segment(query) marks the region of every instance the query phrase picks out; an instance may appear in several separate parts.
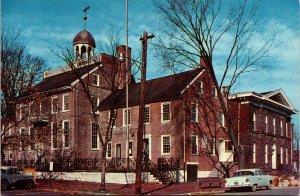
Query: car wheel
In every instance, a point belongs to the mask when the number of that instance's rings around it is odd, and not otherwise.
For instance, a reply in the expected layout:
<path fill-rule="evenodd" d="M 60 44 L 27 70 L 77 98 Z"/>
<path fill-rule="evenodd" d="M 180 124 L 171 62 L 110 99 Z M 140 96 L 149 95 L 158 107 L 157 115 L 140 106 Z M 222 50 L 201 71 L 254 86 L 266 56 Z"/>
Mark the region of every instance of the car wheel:
<path fill-rule="evenodd" d="M 27 189 L 32 189 L 34 185 L 33 181 L 31 180 L 27 181 L 26 180 L 25 187 Z"/>
<path fill-rule="evenodd" d="M 271 190 L 272 188 L 272 184 L 270 182 L 269 184 L 266 188 L 267 190 Z"/>
<path fill-rule="evenodd" d="M 1 180 L 1 189 L 2 191 L 6 191 L 8 188 L 8 181 L 7 180 L 3 180 L 2 182 Z"/>
<path fill-rule="evenodd" d="M 254 192 L 256 191 L 257 187 L 258 186 L 254 185 L 251 187 L 251 191 Z"/>

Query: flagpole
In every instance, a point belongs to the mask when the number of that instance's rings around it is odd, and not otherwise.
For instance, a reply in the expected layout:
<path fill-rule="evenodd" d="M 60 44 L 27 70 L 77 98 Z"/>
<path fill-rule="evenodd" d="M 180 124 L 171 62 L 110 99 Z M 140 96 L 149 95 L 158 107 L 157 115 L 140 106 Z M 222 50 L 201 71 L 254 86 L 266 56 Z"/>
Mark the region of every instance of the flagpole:
<path fill-rule="evenodd" d="M 130 69 L 129 70 L 128 63 L 128 0 L 126 0 L 126 62 L 126 74 L 125 78 L 126 76 L 125 82 L 126 80 L 126 116 L 127 114 L 126 121 L 126 126 L 127 148 L 127 165 L 129 168 L 129 128 L 128 121 L 129 117 L 128 112 L 128 80 L 128 73 Z"/>

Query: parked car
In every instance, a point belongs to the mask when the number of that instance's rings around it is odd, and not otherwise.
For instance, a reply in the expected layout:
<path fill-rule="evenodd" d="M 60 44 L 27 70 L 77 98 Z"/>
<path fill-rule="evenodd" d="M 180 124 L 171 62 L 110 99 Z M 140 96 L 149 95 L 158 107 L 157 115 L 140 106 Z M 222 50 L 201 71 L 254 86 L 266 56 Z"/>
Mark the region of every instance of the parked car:
<path fill-rule="evenodd" d="M 12 187 L 23 187 L 27 189 L 32 189 L 34 186 L 34 180 L 32 175 L 27 175 L 21 174 L 21 173 L 18 167 L 10 166 L 1 166 L 1 190 L 4 191 Z"/>
<path fill-rule="evenodd" d="M 242 188 L 247 188 L 254 192 L 257 188 L 261 188 L 264 187 L 267 189 L 271 189 L 272 187 L 272 181 L 273 177 L 269 175 L 264 175 L 261 169 L 244 169 L 240 170 L 236 170 L 231 178 L 226 178 L 225 188 L 229 188 L 231 190 Z"/>

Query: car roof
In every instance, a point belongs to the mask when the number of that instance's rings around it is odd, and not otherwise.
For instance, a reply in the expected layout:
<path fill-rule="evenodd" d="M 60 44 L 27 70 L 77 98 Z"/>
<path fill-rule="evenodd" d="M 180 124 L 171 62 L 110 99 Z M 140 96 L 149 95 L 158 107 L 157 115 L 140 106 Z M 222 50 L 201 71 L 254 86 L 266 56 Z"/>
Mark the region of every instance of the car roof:
<path fill-rule="evenodd" d="M 1 169 L 5 169 L 6 170 L 11 168 L 20 169 L 18 167 L 12 166 L 1 166 Z"/>
<path fill-rule="evenodd" d="M 235 172 L 246 171 L 252 171 L 253 172 L 257 170 L 262 170 L 258 168 L 255 169 L 243 169 L 235 171 Z"/>

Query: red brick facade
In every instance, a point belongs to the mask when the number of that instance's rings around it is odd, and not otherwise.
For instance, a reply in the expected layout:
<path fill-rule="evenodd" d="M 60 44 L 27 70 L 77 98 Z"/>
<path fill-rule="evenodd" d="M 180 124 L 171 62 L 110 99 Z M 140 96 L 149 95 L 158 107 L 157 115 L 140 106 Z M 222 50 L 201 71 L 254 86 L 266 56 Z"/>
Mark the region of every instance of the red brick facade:
<path fill-rule="evenodd" d="M 231 115 L 232 115 L 235 127 L 235 132 L 238 138 L 239 144 L 243 146 L 244 150 L 244 160 L 245 168 L 249 168 L 258 167 L 266 171 L 274 174 L 291 172 L 292 164 L 293 134 L 291 120 L 292 116 L 296 111 L 286 98 L 282 90 L 279 90 L 271 92 L 259 94 L 257 93 L 243 93 L 232 95 L 230 102 Z M 277 98 L 283 98 L 282 100 Z"/>

